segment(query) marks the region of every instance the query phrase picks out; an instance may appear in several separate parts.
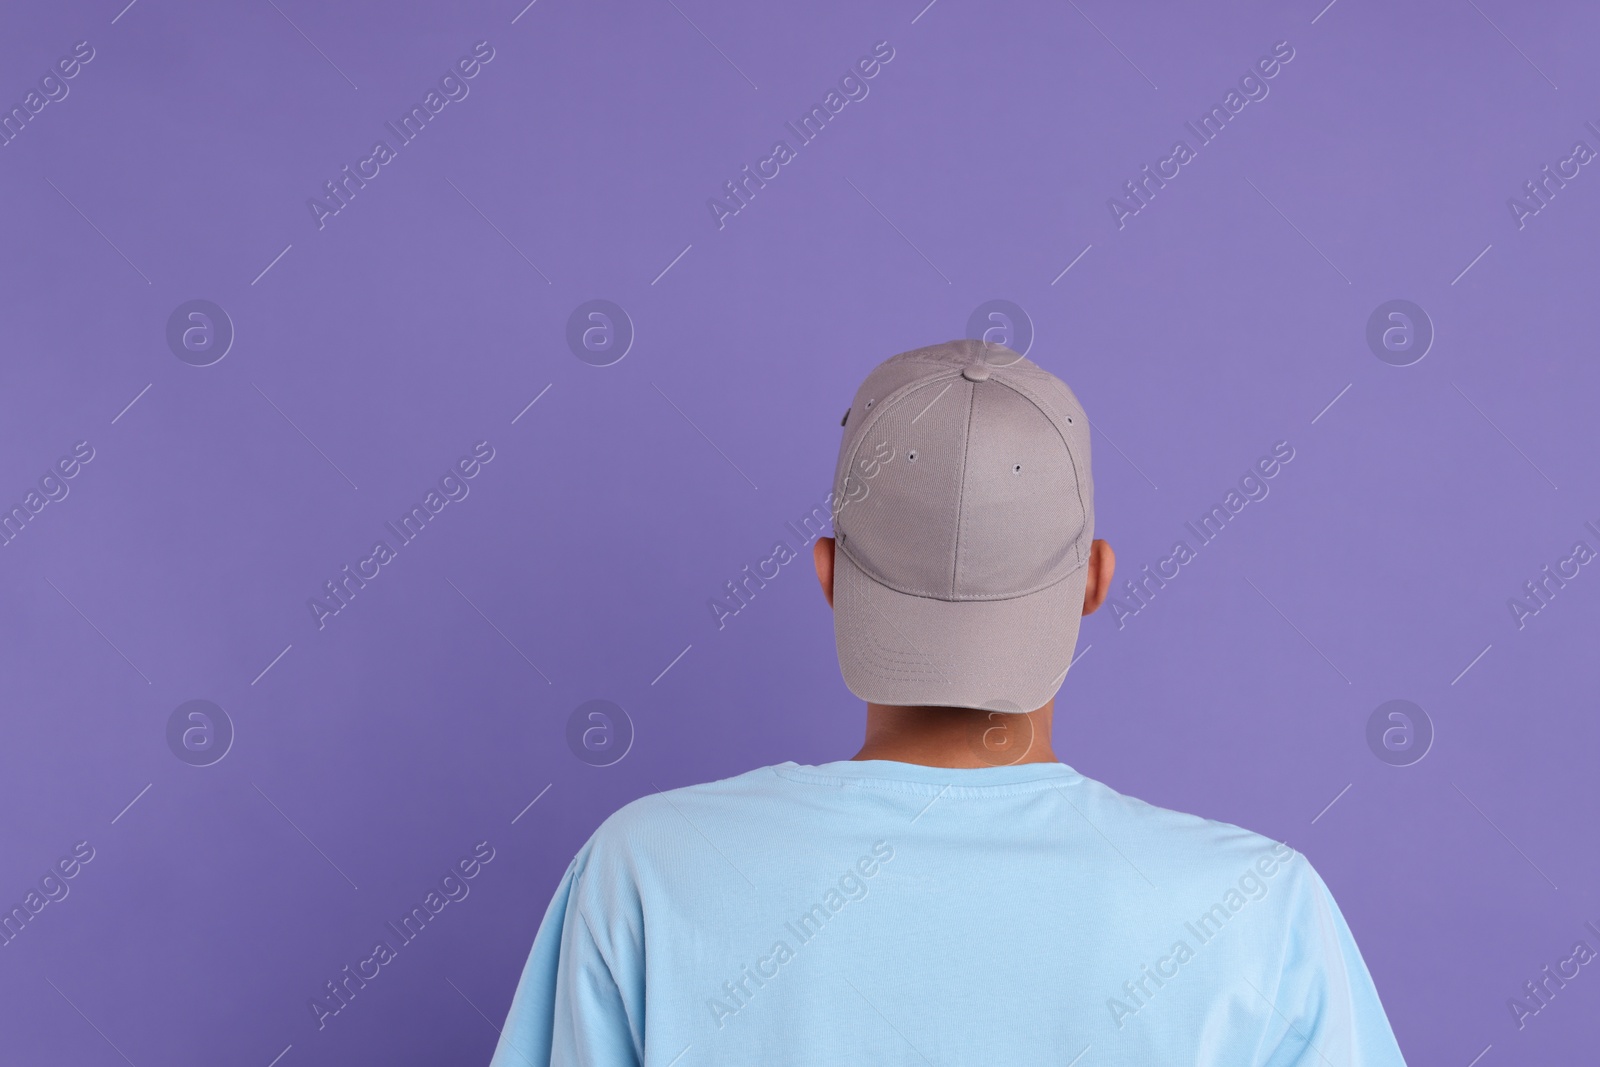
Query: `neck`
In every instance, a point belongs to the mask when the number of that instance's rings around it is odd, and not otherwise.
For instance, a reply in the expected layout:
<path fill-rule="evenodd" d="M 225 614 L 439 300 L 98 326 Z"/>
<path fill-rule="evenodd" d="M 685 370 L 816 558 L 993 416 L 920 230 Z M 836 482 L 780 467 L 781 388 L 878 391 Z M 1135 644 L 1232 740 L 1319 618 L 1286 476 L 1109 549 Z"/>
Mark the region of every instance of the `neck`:
<path fill-rule="evenodd" d="M 853 760 L 881 759 L 936 767 L 967 768 L 1058 761 L 1051 747 L 1053 700 L 1029 713 L 1000 713 L 981 709 L 926 706 L 894 706 L 868 703 L 865 743 Z"/>

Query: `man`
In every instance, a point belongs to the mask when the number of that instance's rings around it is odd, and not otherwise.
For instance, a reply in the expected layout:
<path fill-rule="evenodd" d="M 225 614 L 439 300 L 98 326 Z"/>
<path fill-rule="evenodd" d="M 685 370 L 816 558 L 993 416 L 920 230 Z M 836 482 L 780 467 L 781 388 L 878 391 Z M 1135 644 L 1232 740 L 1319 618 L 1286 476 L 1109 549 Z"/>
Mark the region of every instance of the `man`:
<path fill-rule="evenodd" d="M 1005 347 L 963 340 L 902 353 L 873 370 L 848 410 L 834 484 L 835 536 L 815 542 L 816 571 L 834 613 L 838 654 L 846 685 L 867 702 L 866 743 L 854 759 L 814 766 L 783 763 L 719 782 L 645 796 L 608 818 L 572 862 L 543 920 L 507 1020 L 493 1064 L 691 1066 L 706 1064 L 1137 1065 L 1404 1067 L 1401 1055 L 1350 931 L 1321 878 L 1298 852 L 1248 831 L 1126 798 L 1058 761 L 1049 744 L 1054 697 L 1070 665 L 1080 620 L 1105 600 L 1115 557 L 1094 535 L 1088 420 L 1066 384 Z"/>

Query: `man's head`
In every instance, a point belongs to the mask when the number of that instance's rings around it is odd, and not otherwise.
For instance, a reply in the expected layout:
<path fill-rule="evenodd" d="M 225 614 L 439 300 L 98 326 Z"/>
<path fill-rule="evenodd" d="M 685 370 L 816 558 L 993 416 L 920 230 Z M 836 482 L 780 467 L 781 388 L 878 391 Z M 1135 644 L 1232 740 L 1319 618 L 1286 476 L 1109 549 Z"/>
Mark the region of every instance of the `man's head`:
<path fill-rule="evenodd" d="M 1049 704 L 1065 676 L 1076 642 L 1079 618 L 1099 607 L 1109 587 L 1113 558 L 1104 541 L 1093 541 L 1093 488 L 1089 465 L 1089 426 L 1081 406 L 1065 383 L 1004 346 L 961 339 L 896 355 L 870 372 L 846 414 L 833 494 L 835 538 L 819 540 L 815 549 L 818 573 L 835 611 L 836 641 L 845 682 L 871 705 L 966 707 L 1025 713 Z"/>

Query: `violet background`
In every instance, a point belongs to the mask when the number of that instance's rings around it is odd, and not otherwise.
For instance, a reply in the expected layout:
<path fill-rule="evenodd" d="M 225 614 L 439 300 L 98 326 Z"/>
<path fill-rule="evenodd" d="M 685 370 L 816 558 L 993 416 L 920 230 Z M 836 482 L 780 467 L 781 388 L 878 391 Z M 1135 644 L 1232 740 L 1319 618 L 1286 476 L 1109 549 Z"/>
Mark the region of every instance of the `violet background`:
<path fill-rule="evenodd" d="M 73 2 L 12 6 L 0 21 L 0 101 L 9 107 L 82 38 L 96 56 L 1 154 L 0 502 L 8 509 L 79 439 L 96 457 L 1 553 L 0 905 L 9 910 L 80 839 L 96 856 L 0 953 L 0 1060 L 9 1063 L 486 1063 L 538 921 L 569 858 L 608 813 L 637 796 L 789 759 L 818 763 L 854 752 L 863 714 L 838 677 L 829 616 L 803 553 L 719 631 L 707 603 L 827 494 L 843 409 L 867 369 L 894 352 L 959 336 L 984 300 L 1013 300 L 1037 333 L 1029 356 L 1071 382 L 1095 423 L 1099 535 L 1113 541 L 1125 576 L 1154 561 L 1280 439 L 1296 457 L 1196 560 L 1120 630 L 1109 609 L 1086 621 L 1057 715 L 1061 758 L 1126 793 L 1285 839 L 1318 865 L 1351 923 L 1410 1063 L 1497 1065 L 1592 1058 L 1600 983 L 1585 970 L 1519 1032 L 1505 1003 L 1600 921 L 1595 712 L 1600 581 L 1587 566 L 1520 630 L 1506 602 L 1600 523 L 1593 435 L 1597 192 L 1588 166 L 1519 230 L 1506 201 L 1600 122 L 1596 10 L 1573 2 L 1521 9 L 1502 1 L 1197 5 L 648 2 L 643 3 Z M 496 51 L 469 88 L 320 231 L 305 203 L 481 39 Z M 319 1032 L 308 1003 L 481 839 L 497 852 L 470 889 Z M 416 541 L 319 631 L 306 604 L 480 439 L 497 455 Z M 720 231 L 705 203 L 882 39 L 895 51 L 869 88 Z M 1296 55 L 1227 129 L 1120 231 L 1105 204 L 1282 39 Z M 1365 343 L 1368 314 L 1394 297 L 1420 304 L 1438 335 L 1420 363 L 1388 366 Z M 167 348 L 167 316 L 193 297 L 220 304 L 237 330 L 225 359 L 196 368 Z M 638 335 L 622 361 L 597 368 L 568 349 L 567 317 L 592 297 L 624 307 Z M 237 734 L 220 763 L 190 767 L 167 747 L 167 718 L 191 698 L 220 704 Z M 1364 739 L 1372 709 L 1400 697 L 1423 707 L 1437 735 L 1420 763 L 1388 766 Z M 568 715 L 590 698 L 625 708 L 636 737 L 620 762 L 595 768 L 568 749 Z"/>

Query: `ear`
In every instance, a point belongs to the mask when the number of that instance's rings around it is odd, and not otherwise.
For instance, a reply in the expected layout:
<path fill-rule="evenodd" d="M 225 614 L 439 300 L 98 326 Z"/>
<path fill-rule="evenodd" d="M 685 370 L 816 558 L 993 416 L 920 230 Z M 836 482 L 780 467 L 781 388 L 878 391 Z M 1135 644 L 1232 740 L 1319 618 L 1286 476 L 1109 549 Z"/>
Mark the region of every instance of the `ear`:
<path fill-rule="evenodd" d="M 1087 566 L 1087 577 L 1082 614 L 1086 616 L 1097 610 L 1103 603 L 1109 592 L 1115 569 L 1115 555 L 1107 541 L 1097 539 L 1092 542 L 1090 557 Z"/>
<path fill-rule="evenodd" d="M 835 539 L 831 537 L 820 537 L 814 542 L 813 551 L 815 569 L 824 594 L 831 609 L 833 603 L 833 586 L 835 555 Z"/>

